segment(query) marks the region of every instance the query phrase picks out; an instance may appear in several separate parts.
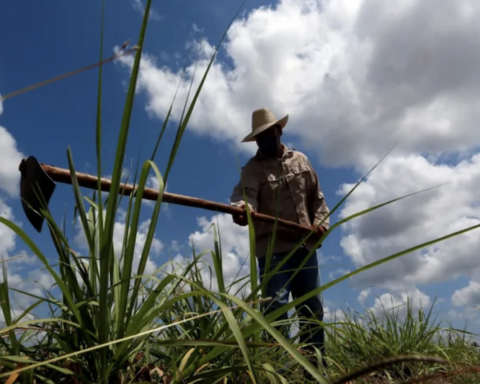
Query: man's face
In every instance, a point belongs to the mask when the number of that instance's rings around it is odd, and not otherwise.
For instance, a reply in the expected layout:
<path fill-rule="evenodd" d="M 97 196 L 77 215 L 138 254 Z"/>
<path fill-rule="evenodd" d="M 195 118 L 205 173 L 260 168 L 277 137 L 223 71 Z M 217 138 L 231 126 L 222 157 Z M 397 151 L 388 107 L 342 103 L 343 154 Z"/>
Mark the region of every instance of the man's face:
<path fill-rule="evenodd" d="M 279 157 L 280 137 L 280 131 L 279 127 L 275 125 L 257 135 L 256 140 L 257 145 L 263 154 L 268 157 Z"/>
<path fill-rule="evenodd" d="M 278 135 L 278 127 L 279 126 L 275 125 L 271 127 L 257 135 L 256 137 L 257 145 L 258 143 L 258 142 L 264 140 L 262 139 L 267 139 L 273 137 L 277 137 Z"/>

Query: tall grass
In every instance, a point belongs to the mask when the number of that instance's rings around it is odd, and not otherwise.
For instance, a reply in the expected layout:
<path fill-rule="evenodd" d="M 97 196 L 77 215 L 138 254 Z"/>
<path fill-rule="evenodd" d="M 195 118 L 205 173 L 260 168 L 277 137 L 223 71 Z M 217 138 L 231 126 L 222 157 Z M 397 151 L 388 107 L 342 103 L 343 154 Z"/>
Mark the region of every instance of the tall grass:
<path fill-rule="evenodd" d="M 475 366 L 480 362 L 480 351 L 474 347 L 472 335 L 467 332 L 444 326 L 442 321 L 438 321 L 433 316 L 434 303 L 427 312 L 420 307 L 415 315 L 411 302 L 407 300 L 406 304 L 388 309 L 384 308 L 381 313 L 377 313 L 373 310 L 367 310 L 363 315 L 350 311 L 342 311 L 341 316 L 342 320 L 338 322 L 336 327 L 329 327 L 329 353 L 331 360 L 335 362 L 333 370 L 339 374 L 343 372 L 344 367 L 361 366 L 383 358 L 408 355 L 421 355 L 436 356 L 454 362 Z M 446 367 L 429 365 L 422 362 L 404 363 L 389 367 L 381 373 L 375 372 L 375 376 L 398 380 L 416 376 L 422 376 L 438 372 L 447 372 Z"/>
<path fill-rule="evenodd" d="M 137 168 L 133 182 L 138 187 L 134 196 L 120 196 L 121 176 L 128 138 L 142 51 L 146 36 L 151 0 L 146 4 L 121 122 L 112 172 L 112 189 L 104 200 L 99 187 L 91 196 L 83 195 L 75 175 L 75 162 L 71 150 L 67 148 L 67 159 L 72 175 L 72 192 L 76 201 L 75 210 L 88 243 L 88 256 L 79 256 L 72 250 L 64 225 L 57 224 L 46 205 L 41 211 L 58 254 L 58 265 L 52 266 L 42 251 L 23 230 L 13 222 L 1 217 L 0 222 L 15 232 L 48 271 L 60 292 L 60 298 L 47 292 L 16 318 L 10 310 L 7 265 L 3 266 L 4 279 L 0 286 L 0 298 L 5 325 L 1 330 L 1 377 L 22 382 L 123 383 L 157 382 L 168 383 L 271 383 L 304 382 L 306 370 L 320 383 L 329 382 L 304 354 L 293 338 L 287 338 L 274 327 L 277 317 L 309 298 L 361 272 L 421 248 L 480 227 L 476 226 L 410 248 L 370 264 L 329 283 L 264 317 L 258 308 L 266 282 L 280 268 L 281 264 L 270 271 L 261 285 L 257 282 L 256 259 L 252 252 L 249 259 L 251 275 L 237 280 L 230 286 L 226 286 L 223 274 L 220 238 L 216 235 L 210 251 L 194 254 L 191 262 L 180 267 L 168 263 L 150 275 L 144 275 L 162 205 L 162 198 L 166 183 L 194 107 L 225 34 L 222 38 L 191 101 L 186 101 L 165 171 L 161 173 L 155 162 L 155 155 L 169 119 L 168 113 L 151 156 Z M 438 329 L 429 327 L 424 318 L 400 326 L 392 318 L 385 329 L 375 323 L 368 330 L 352 318 L 340 327 L 326 323 L 316 324 L 329 329 L 329 360 L 333 363 L 329 373 L 338 380 L 357 366 L 384 356 L 408 353 L 436 355 L 446 358 L 462 355 L 478 363 L 478 356 L 461 343 L 433 344 L 431 336 L 438 333 Z M 150 217 L 151 222 L 138 265 L 133 258 L 142 207 L 142 195 L 151 170 L 159 181 L 159 196 Z M 104 171 L 102 163 L 102 64 L 99 69 L 96 135 L 97 172 L 100 176 Z M 126 227 L 119 258 L 115 254 L 113 238 L 115 222 L 122 199 L 126 199 Z M 318 245 L 342 224 L 407 196 L 403 196 L 353 215 L 333 225 Z M 212 268 L 217 273 L 218 291 L 211 291 L 209 282 L 202 279 L 202 268 Z M 31 319 L 33 309 L 42 305 L 48 308 L 49 316 L 39 319 Z M 251 251 L 254 243 L 253 220 L 248 211 Z M 335 212 L 364 179 L 364 177 L 330 212 Z M 212 256 L 213 266 L 204 266 L 201 259 L 208 253 Z M 268 333 L 275 343 L 262 342 L 261 332 Z M 242 295 L 231 290 L 232 285 L 247 288 Z M 103 28 L 102 24 L 100 59 L 103 51 Z"/>

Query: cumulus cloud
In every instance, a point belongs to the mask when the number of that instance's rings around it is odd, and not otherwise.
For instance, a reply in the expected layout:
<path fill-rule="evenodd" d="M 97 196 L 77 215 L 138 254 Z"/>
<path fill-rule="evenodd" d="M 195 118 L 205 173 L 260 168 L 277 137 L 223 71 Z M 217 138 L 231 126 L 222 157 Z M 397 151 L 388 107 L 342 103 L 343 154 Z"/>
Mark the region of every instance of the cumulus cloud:
<path fill-rule="evenodd" d="M 172 264 L 167 268 L 167 272 L 181 273 L 185 267 L 193 261 L 193 252 L 197 256 L 203 254 L 197 266 L 200 272 L 203 283 L 206 288 L 214 292 L 219 292 L 218 277 L 214 267 L 214 263 L 212 252 L 215 252 L 215 232 L 220 243 L 222 255 L 223 278 L 227 292 L 231 294 L 248 295 L 250 292 L 250 286 L 245 286 L 246 280 L 239 280 L 249 275 L 249 258 L 250 252 L 249 248 L 248 227 L 241 227 L 233 223 L 230 215 L 224 214 L 218 214 L 208 219 L 204 217 L 197 218 L 197 222 L 199 229 L 189 235 L 188 240 L 190 247 L 188 251 L 183 247 L 179 247 L 178 242 L 173 241 L 171 249 L 178 252 L 172 260 Z M 186 285 L 183 289 L 187 290 L 190 288 Z M 185 250 L 180 252 L 181 248 Z"/>
<path fill-rule="evenodd" d="M 394 5 L 378 0 L 282 0 L 274 5 L 254 9 L 232 25 L 224 46 L 227 62 L 216 61 L 212 67 L 191 118 L 189 129 L 193 132 L 236 145 L 250 130 L 251 111 L 260 107 L 271 107 L 279 117 L 290 113 L 290 120 L 285 132 L 295 136 L 324 166 L 350 166 L 363 174 L 400 138 L 399 144 L 391 155 L 349 199 L 341 213 L 343 217 L 392 198 L 447 182 L 445 186 L 407 199 L 355 220 L 344 226 L 341 244 L 345 253 L 358 267 L 407 248 L 479 223 L 478 187 L 480 180 L 480 156 L 477 152 L 480 144 L 477 125 L 480 115 L 480 102 L 476 96 L 480 83 L 480 40 L 477 33 L 480 22 L 480 3 L 476 0 L 404 2 Z M 466 276 L 480 283 L 480 272 L 474 251 L 479 248 L 480 236 L 474 231 L 411 254 L 361 274 L 351 281 L 358 286 L 373 285 L 395 289 L 399 301 L 406 292 L 419 296 L 416 286 Z M 181 78 L 181 73 L 159 65 L 152 55 L 144 54 L 137 90 L 147 96 L 146 111 L 154 118 L 163 119 L 167 113 Z M 193 87 L 198 85 L 214 49 L 213 43 L 203 40 L 190 46 L 200 58 Z M 180 87 L 172 117 L 179 119 L 195 65 L 193 60 Z M 454 294 L 453 301 L 473 301 L 476 284 Z M 133 57 L 122 57 L 119 62 L 131 69 Z M 238 149 L 252 154 L 256 146 L 238 145 Z M 341 185 L 341 195 L 350 189 L 352 185 Z M 367 300 L 366 291 L 360 299 Z"/>
<path fill-rule="evenodd" d="M 382 294 L 380 297 L 376 297 L 373 307 L 369 309 L 374 313 L 376 317 L 380 317 L 384 316 L 386 312 L 392 311 L 400 318 L 405 318 L 408 310 L 407 303 L 414 314 L 418 312 L 419 310 L 424 309 L 431 304 L 429 296 L 417 289 L 411 289 L 398 292 Z"/>
<path fill-rule="evenodd" d="M 9 131 L 4 127 L 0 125 L 0 189 L 12 196 L 16 195 L 18 190 L 18 186 L 20 178 L 20 174 L 18 170 L 18 166 L 23 158 L 23 154 L 18 150 L 16 141 Z M 3 104 L 0 93 L 0 116 L 3 112 Z"/>
<path fill-rule="evenodd" d="M 132 0 L 132 6 L 134 10 L 142 14 L 142 16 L 145 12 L 145 6 L 142 0 Z M 151 6 L 149 14 L 149 18 L 152 20 L 162 20 L 162 15 L 158 14 Z"/>
<path fill-rule="evenodd" d="M 39 295 L 43 294 L 41 287 L 49 288 L 53 282 L 50 276 L 46 273 L 38 269 L 31 271 L 25 277 L 25 265 L 31 265 L 36 262 L 35 257 L 27 254 L 26 252 L 18 249 L 17 238 L 14 232 L 4 225 L 0 223 L 0 281 L 3 281 L 3 268 L 7 268 L 7 276 L 9 287 L 14 287 L 27 293 Z M 0 125 L 0 191 L 5 192 L 9 196 L 17 196 L 20 175 L 18 170 L 18 166 L 24 155 L 18 150 L 16 141 L 9 131 L 4 127 Z M 20 293 L 11 294 L 11 306 L 12 316 L 15 318 L 21 314 L 25 308 L 35 300 L 31 297 Z M 19 226 L 23 225 L 15 218 L 12 208 L 4 197 L 0 193 L 0 217 L 11 221 Z M 3 111 L 3 105 L 0 94 L 0 116 Z M 4 321 L 3 311 L 0 315 L 0 323 Z"/>
<path fill-rule="evenodd" d="M 15 241 L 16 237 L 13 231 L 12 232 L 9 228 L 2 224 L 0 227 L 0 255 L 6 255 L 12 252 L 15 248 Z M 9 220 L 13 220 L 13 213 L 11 207 L 7 205 L 5 201 L 0 198 L 0 216 L 4 218 Z"/>
<path fill-rule="evenodd" d="M 40 297 L 45 297 L 45 290 L 49 291 L 52 295 L 57 288 L 54 288 L 55 281 L 51 275 L 40 269 L 31 269 L 26 273 L 16 273 L 12 272 L 11 263 L 7 264 L 8 277 L 8 283 L 9 287 L 21 291 Z M 36 299 L 19 292 L 11 292 L 11 299 L 12 306 L 16 313 L 20 309 L 24 309 L 36 301 Z M 21 272 L 26 272 L 24 267 Z M 28 265 L 24 263 L 23 266 Z M 21 313 L 17 313 L 18 316 Z"/>
<path fill-rule="evenodd" d="M 216 61 L 210 72 L 193 114 L 190 128 L 198 133 L 236 143 L 249 131 L 251 110 L 265 106 L 271 107 L 279 115 L 290 113 L 290 121 L 286 132 L 294 134 L 327 165 L 366 165 L 376 161 L 402 133 L 401 151 L 427 151 L 433 155 L 468 151 L 480 144 L 476 129 L 480 108 L 480 103 L 475 96 L 480 80 L 477 69 L 480 62 L 480 41 L 477 37 L 477 26 L 480 20 L 480 4 L 473 0 L 455 1 L 438 3 L 432 0 L 421 2 L 406 1 L 392 9 L 390 5 L 377 0 L 349 1 L 282 0 L 274 6 L 257 8 L 233 24 L 224 47 L 231 65 Z M 147 111 L 153 116 L 164 119 L 180 80 L 180 73 L 158 65 L 152 56 L 145 55 L 141 69 L 138 89 L 148 97 Z M 193 45 L 200 55 L 195 85 L 199 83 L 214 47 L 204 40 Z M 185 99 L 195 62 L 186 71 L 186 80 L 180 88 L 179 100 Z M 120 61 L 131 67 L 133 58 L 124 56 Z M 180 117 L 182 104 L 178 102 L 173 116 Z M 241 150 L 254 150 L 249 146 L 240 146 Z"/>
<path fill-rule="evenodd" d="M 364 305 L 367 299 L 371 292 L 371 289 L 368 289 L 368 288 L 361 291 L 358 297 L 358 302 L 359 300 L 360 304 Z"/>
<path fill-rule="evenodd" d="M 392 254 L 480 223 L 480 213 L 476 191 L 480 181 L 480 155 L 478 154 L 455 165 L 433 164 L 420 155 L 387 158 L 383 166 L 373 173 L 366 183 L 361 185 L 350 197 L 339 216 L 343 218 L 376 204 L 420 190 L 444 183 L 448 183 L 440 187 L 397 202 L 346 223 L 343 228 L 345 234 L 341 242 L 345 252 L 357 266 L 362 266 Z M 380 286 L 406 285 L 439 282 L 463 276 L 472 277 L 480 272 L 477 260 L 476 251 L 480 245 L 479 232 L 474 230 L 401 257 L 395 260 L 359 274 L 352 280 L 359 284 L 375 283 Z M 342 185 L 341 195 L 350 189 L 353 185 Z"/>
<path fill-rule="evenodd" d="M 126 225 L 125 220 L 126 212 L 120 209 L 119 208 L 118 218 L 114 225 L 113 241 L 115 256 L 120 259 L 122 250 L 126 229 Z M 135 272 L 137 270 L 144 247 L 145 247 L 146 239 L 149 229 L 151 220 L 147 219 L 139 224 L 134 249 L 134 254 L 133 267 Z M 164 248 L 163 242 L 157 238 L 154 237 L 151 245 L 149 257 L 146 265 L 144 275 L 152 275 L 158 267 L 155 261 L 155 257 L 159 256 Z M 73 240 L 75 245 L 82 249 L 88 249 L 88 245 L 83 227 L 78 223 L 78 230 Z"/>
<path fill-rule="evenodd" d="M 480 306 L 480 283 L 475 281 L 471 281 L 468 286 L 465 287 L 454 292 L 452 296 L 452 303 L 457 306 Z"/>
<path fill-rule="evenodd" d="M 148 177 L 146 184 L 146 188 L 150 188 L 152 189 L 159 190 L 160 188 L 160 183 L 159 179 L 155 176 L 152 175 Z M 165 211 L 170 218 L 171 216 L 171 212 L 169 209 L 169 203 L 162 201 L 162 206 L 161 208 L 164 213 Z M 147 200 L 143 200 L 143 204 L 153 209 L 155 205 L 155 201 Z M 163 187 L 163 192 L 168 192 L 168 181 Z"/>
<path fill-rule="evenodd" d="M 18 167 L 21 161 L 24 156 L 18 149 L 16 141 L 9 131 L 4 127 L 0 125 L 0 189 L 11 196 L 16 196 L 19 190 L 20 174 L 18 170 Z M 1 106 L 0 108 L 0 115 L 1 113 Z"/>
<path fill-rule="evenodd" d="M 339 269 L 338 269 L 329 273 L 329 277 L 332 281 L 333 280 L 340 277 L 345 275 L 351 272 L 352 271 L 345 269 L 341 268 Z"/>
<path fill-rule="evenodd" d="M 214 231 L 216 231 L 221 245 L 223 269 L 223 276 L 226 288 L 230 286 L 229 291 L 232 294 L 236 293 L 245 282 L 245 279 L 239 283 L 231 284 L 242 278 L 249 274 L 249 260 L 250 252 L 249 248 L 248 227 L 241 227 L 233 223 L 231 216 L 226 214 L 220 214 L 214 216 L 210 219 L 203 217 L 198 218 L 197 222 L 200 229 L 196 231 L 189 236 L 189 242 L 194 249 L 197 255 L 203 252 L 206 252 L 201 260 L 205 268 L 202 269 L 202 278 L 204 279 L 205 285 L 214 291 L 218 291 L 218 281 L 213 262 L 211 251 L 215 251 L 214 238 Z M 184 263 L 193 261 L 191 257 L 186 257 L 181 259 Z M 246 288 L 243 292 L 248 294 L 250 288 Z M 211 270 L 207 266 L 211 266 Z"/>
<path fill-rule="evenodd" d="M 479 309 L 478 307 L 474 308 L 470 307 L 466 307 L 463 311 L 459 311 L 458 308 L 450 310 L 447 314 L 448 321 L 461 321 L 464 323 L 468 323 L 478 327 L 480 325 L 480 321 L 478 317 L 478 313 Z"/>
<path fill-rule="evenodd" d="M 19 244 L 17 244 L 17 237 L 14 232 L 4 225 L 0 223 L 0 281 L 3 281 L 3 268 L 7 268 L 7 277 L 9 287 L 34 295 L 42 297 L 44 294 L 44 289 L 51 289 L 54 282 L 52 277 L 41 269 L 37 268 L 31 269 L 32 264 L 38 267 L 39 263 L 35 256 L 29 255 L 23 250 L 19 249 Z M 16 292 L 11 292 L 10 295 L 12 316 L 15 318 L 23 313 L 26 308 L 33 303 L 36 299 L 22 293 Z M 21 223 L 17 221 L 10 206 L 0 197 L 0 216 L 15 223 L 21 227 Z M 0 323 L 4 322 L 4 315 L 0 310 Z"/>

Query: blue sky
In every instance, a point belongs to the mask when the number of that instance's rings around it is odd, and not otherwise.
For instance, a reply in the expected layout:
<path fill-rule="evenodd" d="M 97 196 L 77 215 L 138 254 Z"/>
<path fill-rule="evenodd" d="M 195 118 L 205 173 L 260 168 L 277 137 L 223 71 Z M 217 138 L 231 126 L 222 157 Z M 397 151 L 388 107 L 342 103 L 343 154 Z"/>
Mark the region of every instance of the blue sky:
<path fill-rule="evenodd" d="M 469 49 L 479 43 L 474 40 L 474 19 L 454 13 L 449 25 L 442 17 L 452 12 L 449 4 L 435 10 L 438 17 L 413 40 L 404 26 L 417 27 L 419 15 L 432 10 L 432 4 L 401 6 L 389 24 L 381 21 L 388 11 L 370 1 L 346 2 L 294 2 L 285 0 L 270 10 L 260 8 L 273 2 L 251 0 L 244 7 L 242 23 L 236 24 L 206 84 L 206 91 L 183 140 L 168 185 L 168 191 L 226 203 L 238 178 L 237 161 L 242 166 L 253 152 L 254 146 L 238 143 L 249 130 L 251 110 L 270 106 L 279 115 L 292 114 L 283 140 L 308 155 L 317 171 L 328 205 L 332 208 L 346 191 L 345 184 L 355 183 L 391 146 L 402 133 L 401 144 L 343 208 L 342 215 L 451 179 L 454 189 L 430 192 L 359 220 L 332 233 L 321 249 L 323 282 L 363 264 L 478 222 L 478 206 L 473 195 L 466 194 L 478 180 L 476 149 L 480 143 L 473 129 L 478 103 L 469 99 L 477 80 L 470 71 L 480 59 Z M 153 2 L 154 15 L 148 27 L 144 49 L 146 57 L 133 112 L 125 168 L 149 157 L 173 95 L 179 69 L 191 65 L 200 54 L 199 73 L 241 2 L 207 1 Z M 470 249 L 478 244 L 478 235 L 470 233 L 467 241 L 460 240 L 404 257 L 401 261 L 372 271 L 350 283 L 345 282 L 324 292 L 329 310 L 369 307 L 378 310 L 381 303 L 389 306 L 391 291 L 394 303 L 403 303 L 408 295 L 425 304 L 439 297 L 435 312 L 461 328 L 467 319 L 473 329 L 478 329 L 475 306 L 480 298 L 479 274 Z M 1 9 L 0 30 L 5 37 L 0 64 L 0 91 L 2 95 L 98 61 L 101 8 L 99 2 L 88 1 L 76 3 L 31 3 L 27 13 L 14 1 Z M 17 153 L 36 156 L 41 162 L 67 168 L 66 149 L 70 145 L 78 171 L 95 174 L 95 126 L 98 71 L 94 69 L 4 101 L 0 123 L 15 140 Z M 171 205 L 162 212 L 156 235 L 164 247 L 151 258 L 159 266 L 170 256 L 189 257 L 189 235 L 202 247 L 214 246 L 198 217 L 212 218 L 211 212 Z M 128 58 L 104 66 L 103 99 L 103 146 L 104 176 L 111 173 L 128 80 L 130 62 Z M 125 40 L 137 41 L 141 20 L 141 2 L 129 0 L 106 5 L 104 57 L 110 56 Z M 1 184 L 12 183 L 8 175 L 19 173 L 11 167 L 0 173 L 0 201 L 9 207 L 31 237 L 54 259 L 48 232 L 36 234 L 23 215 L 18 197 Z M 50 206 L 58 221 L 64 209 L 71 220 L 74 206 L 70 185 L 59 184 Z M 450 82 L 438 80 L 445 71 L 441 58 L 448 56 L 449 49 L 467 62 L 457 75 L 453 69 Z M 175 133 L 173 123 L 162 142 L 156 161 L 163 173 Z M 245 245 L 245 234 L 222 216 L 226 235 Z M 14 272 L 27 277 L 34 266 L 18 261 Z M 434 24 L 444 25 L 448 43 L 442 48 Z M 226 243 L 232 258 L 245 257 L 233 241 Z M 9 257 L 26 248 L 19 239 L 14 247 L 2 249 Z M 467 101 L 472 107 L 467 111 L 457 100 Z M 463 73 L 471 82 L 458 82 Z M 378 288 L 372 292 L 363 291 L 369 286 Z M 457 44 L 471 38 L 471 44 Z M 144 220 L 151 212 L 146 206 Z M 339 221 L 337 213 L 330 220 Z M 173 240 L 182 247 L 171 246 Z"/>

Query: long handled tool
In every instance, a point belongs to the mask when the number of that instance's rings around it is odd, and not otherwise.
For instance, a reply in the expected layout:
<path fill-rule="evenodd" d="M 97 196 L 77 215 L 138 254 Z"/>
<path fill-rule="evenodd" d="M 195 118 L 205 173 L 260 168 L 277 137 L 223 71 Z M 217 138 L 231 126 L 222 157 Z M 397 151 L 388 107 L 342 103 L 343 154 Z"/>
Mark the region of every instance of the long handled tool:
<path fill-rule="evenodd" d="M 37 213 L 42 205 L 38 195 L 39 193 L 47 206 L 54 191 L 56 186 L 55 182 L 71 184 L 72 182 L 70 170 L 39 163 L 35 157 L 31 156 L 22 160 L 19 166 L 19 170 L 21 173 L 20 192 L 23 208 L 27 218 L 34 228 L 41 233 L 44 218 Z M 164 192 L 162 201 L 168 203 L 204 209 L 212 211 L 230 214 L 245 214 L 244 209 L 220 203 L 182 195 Z M 300 224 L 282 219 L 276 219 L 274 217 L 263 214 L 252 212 L 252 217 L 254 220 L 261 221 L 273 222 L 277 220 L 278 224 L 301 232 L 306 234 L 311 232 L 311 229 Z M 76 172 L 78 183 L 81 187 L 92 189 L 97 189 L 98 178 L 92 175 Z M 159 194 L 157 190 L 149 188 L 144 188 L 143 199 L 156 201 Z M 128 184 L 121 184 L 119 194 L 129 195 L 137 189 L 132 185 Z M 108 192 L 111 187 L 111 181 L 107 179 L 101 178 L 101 190 Z"/>

